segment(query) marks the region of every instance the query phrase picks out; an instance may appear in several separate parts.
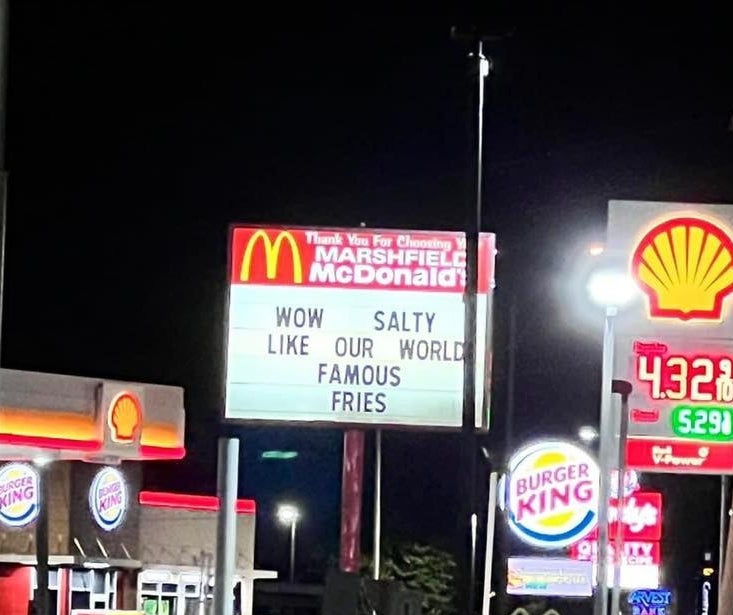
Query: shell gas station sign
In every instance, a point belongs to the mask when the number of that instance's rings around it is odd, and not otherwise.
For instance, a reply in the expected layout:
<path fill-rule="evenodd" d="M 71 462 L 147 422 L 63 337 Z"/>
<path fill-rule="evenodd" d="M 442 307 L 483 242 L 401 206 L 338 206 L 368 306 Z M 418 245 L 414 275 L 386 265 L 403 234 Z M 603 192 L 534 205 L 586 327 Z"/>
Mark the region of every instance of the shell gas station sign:
<path fill-rule="evenodd" d="M 21 461 L 41 458 L 59 460 L 79 460 L 106 463 L 112 460 L 180 459 L 185 455 L 183 390 L 179 387 L 100 380 L 96 379 L 2 369 L 0 373 L 0 459 Z"/>
<path fill-rule="evenodd" d="M 681 473 L 733 473 L 733 261 L 733 206 L 617 201 L 609 203 L 608 249 L 610 254 L 621 255 L 640 290 L 640 300 L 617 315 L 615 376 L 629 381 L 634 386 L 629 401 L 627 465 L 636 470 Z"/>

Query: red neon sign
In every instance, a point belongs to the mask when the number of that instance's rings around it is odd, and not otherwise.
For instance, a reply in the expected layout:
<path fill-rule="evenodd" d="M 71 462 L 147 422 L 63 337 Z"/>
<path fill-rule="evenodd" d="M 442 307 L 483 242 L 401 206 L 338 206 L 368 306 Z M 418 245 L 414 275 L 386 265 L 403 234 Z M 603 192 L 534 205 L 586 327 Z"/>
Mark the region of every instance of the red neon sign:
<path fill-rule="evenodd" d="M 633 541 L 657 541 L 661 539 L 662 529 L 662 494 L 658 492 L 637 492 L 623 499 L 623 510 L 621 516 L 623 527 L 623 539 Z M 613 537 L 616 535 L 618 518 L 618 503 L 616 499 L 610 500 L 608 513 L 609 517 L 609 536 Z M 597 537 L 597 528 L 590 535 L 591 539 Z"/>
<path fill-rule="evenodd" d="M 622 545 L 622 565 L 659 565 L 661 561 L 660 546 L 659 542 L 639 541 L 625 541 Z M 597 564 L 598 556 L 598 545 L 596 540 L 584 539 L 570 547 L 570 558 L 580 561 L 590 561 Z M 614 551 L 615 545 L 612 541 L 609 545 L 608 558 L 610 562 L 614 562 Z"/>
<path fill-rule="evenodd" d="M 143 506 L 162 508 L 205 511 L 219 511 L 219 498 L 216 496 L 211 496 L 187 494 L 163 492 L 141 491 L 139 494 L 139 503 Z M 236 502 L 236 512 L 239 514 L 255 514 L 256 510 L 256 501 L 248 499 L 238 499 Z"/>
<path fill-rule="evenodd" d="M 639 386 L 653 400 L 662 400 L 700 402 L 714 402 L 729 403 L 733 402 L 733 357 L 712 353 L 669 353 L 667 345 L 655 343 L 647 343 L 636 341 L 634 345 L 635 361 L 635 377 Z"/>

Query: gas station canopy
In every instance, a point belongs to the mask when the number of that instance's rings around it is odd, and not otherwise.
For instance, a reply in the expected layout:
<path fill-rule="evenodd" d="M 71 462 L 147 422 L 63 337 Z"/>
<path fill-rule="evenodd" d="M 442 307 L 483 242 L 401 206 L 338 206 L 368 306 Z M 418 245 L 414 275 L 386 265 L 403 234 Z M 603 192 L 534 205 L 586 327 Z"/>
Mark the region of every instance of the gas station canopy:
<path fill-rule="evenodd" d="M 0 369 L 0 460 L 79 460 L 101 463 L 115 463 L 126 460 L 182 459 L 185 455 L 184 438 L 185 417 L 182 387 L 136 383 L 4 369 Z"/>

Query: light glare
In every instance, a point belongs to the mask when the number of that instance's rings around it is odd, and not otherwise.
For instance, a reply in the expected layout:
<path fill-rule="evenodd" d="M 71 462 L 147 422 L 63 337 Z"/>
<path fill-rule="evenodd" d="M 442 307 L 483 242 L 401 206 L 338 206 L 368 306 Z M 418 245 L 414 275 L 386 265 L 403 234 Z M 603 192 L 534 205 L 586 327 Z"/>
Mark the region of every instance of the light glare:
<path fill-rule="evenodd" d="M 591 426 L 581 426 L 578 432 L 578 436 L 580 440 L 587 443 L 595 441 L 598 437 L 599 434 L 595 428 Z"/>
<path fill-rule="evenodd" d="M 593 273 L 588 281 L 587 288 L 588 293 L 591 300 L 598 305 L 604 307 L 622 307 L 628 304 L 634 299 L 637 294 L 637 288 L 630 276 L 620 271 L 612 270 L 604 270 Z"/>
<path fill-rule="evenodd" d="M 277 517 L 279 521 L 283 524 L 287 525 L 291 524 L 299 519 L 300 515 L 298 508 L 292 505 L 288 504 L 283 504 L 278 507 L 277 512 Z"/>

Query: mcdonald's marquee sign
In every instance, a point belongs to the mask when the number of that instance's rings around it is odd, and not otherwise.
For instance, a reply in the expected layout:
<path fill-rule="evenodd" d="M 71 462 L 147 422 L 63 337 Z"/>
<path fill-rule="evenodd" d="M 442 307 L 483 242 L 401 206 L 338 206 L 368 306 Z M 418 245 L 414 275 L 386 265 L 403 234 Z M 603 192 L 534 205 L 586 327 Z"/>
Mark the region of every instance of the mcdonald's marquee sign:
<path fill-rule="evenodd" d="M 270 228 L 234 226 L 230 240 L 230 285 L 225 419 L 236 421 L 283 421 L 300 423 L 455 428 L 462 424 L 465 255 L 465 234 L 449 232 L 316 228 Z M 480 237 L 477 340 L 476 427 L 487 428 L 490 314 L 494 269 L 494 235 L 484 234 Z"/>

